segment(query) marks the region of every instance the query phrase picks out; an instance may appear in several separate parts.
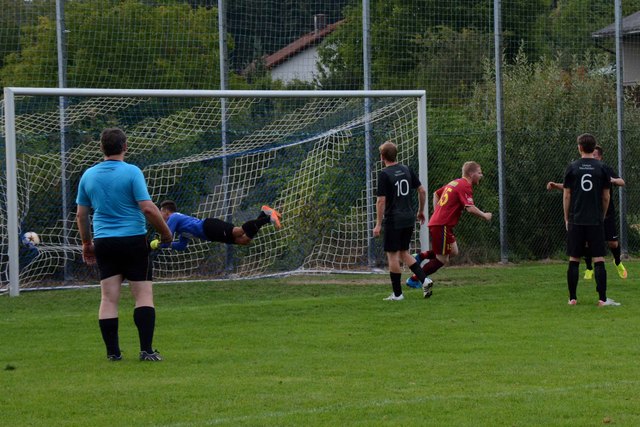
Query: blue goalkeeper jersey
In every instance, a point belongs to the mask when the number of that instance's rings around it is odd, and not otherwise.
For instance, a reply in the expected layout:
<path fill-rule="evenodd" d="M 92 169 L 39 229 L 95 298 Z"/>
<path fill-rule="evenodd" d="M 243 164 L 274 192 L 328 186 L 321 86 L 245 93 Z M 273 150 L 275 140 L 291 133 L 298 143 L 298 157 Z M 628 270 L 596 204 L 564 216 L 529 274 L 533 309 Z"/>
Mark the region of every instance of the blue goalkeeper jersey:
<path fill-rule="evenodd" d="M 204 240 L 208 240 L 204 232 L 203 225 L 204 221 L 194 217 L 175 212 L 170 215 L 167 221 L 167 224 L 172 234 L 178 234 L 178 241 L 175 241 L 169 244 L 163 244 L 162 247 L 166 248 L 170 247 L 175 250 L 185 250 L 192 238 L 198 238 Z"/>

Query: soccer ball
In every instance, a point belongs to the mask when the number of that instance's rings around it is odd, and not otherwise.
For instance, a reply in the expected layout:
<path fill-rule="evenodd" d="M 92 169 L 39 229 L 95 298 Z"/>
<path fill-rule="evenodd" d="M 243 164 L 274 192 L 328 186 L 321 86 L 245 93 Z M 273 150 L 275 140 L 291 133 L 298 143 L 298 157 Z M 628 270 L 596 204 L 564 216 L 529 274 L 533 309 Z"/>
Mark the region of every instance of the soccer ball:
<path fill-rule="evenodd" d="M 40 239 L 37 233 L 32 231 L 24 233 L 23 238 L 23 243 L 27 244 L 36 245 L 40 244 Z"/>

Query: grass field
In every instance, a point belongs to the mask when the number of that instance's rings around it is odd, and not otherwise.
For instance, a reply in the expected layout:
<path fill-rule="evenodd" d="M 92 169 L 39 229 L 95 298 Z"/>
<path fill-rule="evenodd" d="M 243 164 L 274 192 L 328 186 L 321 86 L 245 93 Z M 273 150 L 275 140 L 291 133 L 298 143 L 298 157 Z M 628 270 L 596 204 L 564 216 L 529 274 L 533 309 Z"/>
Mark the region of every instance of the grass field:
<path fill-rule="evenodd" d="M 270 280 L 156 285 L 157 325 L 155 345 L 166 359 L 159 363 L 138 362 L 137 334 L 132 319 L 132 300 L 127 291 L 121 305 L 120 336 L 125 359 L 120 362 L 107 362 L 97 324 L 98 289 L 22 293 L 19 298 L 0 296 L 0 425 L 13 426 L 249 426 L 382 425 L 409 426 L 561 426 L 640 425 L 640 282 L 640 262 L 626 262 L 630 279 L 620 280 L 609 262 L 609 296 L 623 303 L 622 307 L 596 307 L 595 281 L 580 281 L 578 306 L 567 306 L 566 263 L 443 269 L 434 276 L 434 297 L 426 301 L 419 290 L 405 288 L 405 302 L 382 301 L 390 292 L 387 275 L 317 276 Z"/>

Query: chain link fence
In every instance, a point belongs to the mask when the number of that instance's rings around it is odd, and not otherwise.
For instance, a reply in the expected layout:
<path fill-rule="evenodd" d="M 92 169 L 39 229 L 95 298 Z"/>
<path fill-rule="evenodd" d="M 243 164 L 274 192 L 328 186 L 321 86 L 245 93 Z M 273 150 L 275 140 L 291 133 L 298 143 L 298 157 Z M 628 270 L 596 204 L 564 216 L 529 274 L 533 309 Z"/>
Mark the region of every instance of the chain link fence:
<path fill-rule="evenodd" d="M 545 191 L 547 181 L 562 181 L 565 166 L 578 156 L 575 137 L 583 132 L 593 133 L 604 148 L 606 162 L 625 177 L 627 185 L 612 198 L 622 217 L 623 250 L 634 255 L 640 248 L 640 223 L 638 182 L 640 151 L 636 143 L 640 132 L 637 81 L 637 56 L 640 0 L 621 1 L 624 91 L 617 94 L 615 11 L 618 2 L 599 0 L 388 0 L 384 1 L 316 0 L 172 0 L 0 0 L 0 79 L 2 86 L 164 89 L 426 89 L 428 97 L 428 155 L 430 191 L 459 176 L 462 162 L 474 159 L 482 164 L 485 177 L 474 196 L 479 208 L 495 213 L 490 225 L 471 217 L 463 218 L 456 232 L 462 248 L 458 263 L 535 260 L 565 256 L 561 193 Z M 6 231 L 6 203 L 1 199 L 1 220 Z M 617 125 L 619 106 L 624 105 L 622 126 Z M 4 135 L 2 131 L 0 156 L 4 170 Z M 499 62 L 495 59 L 496 41 L 501 42 Z M 493 17 L 502 17 L 497 34 Z"/>

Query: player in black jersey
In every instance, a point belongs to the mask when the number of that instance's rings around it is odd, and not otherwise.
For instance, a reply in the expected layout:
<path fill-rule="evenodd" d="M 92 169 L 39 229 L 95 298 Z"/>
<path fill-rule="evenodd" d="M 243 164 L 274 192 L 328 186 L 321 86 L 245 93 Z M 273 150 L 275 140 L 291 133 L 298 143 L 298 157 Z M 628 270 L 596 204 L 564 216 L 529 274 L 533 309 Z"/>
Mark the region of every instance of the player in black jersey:
<path fill-rule="evenodd" d="M 419 264 L 409 252 L 409 246 L 413 234 L 416 217 L 412 204 L 411 190 L 416 189 L 418 193 L 419 207 L 417 218 L 423 224 L 425 220 L 424 210 L 426 199 L 426 191 L 413 171 L 408 167 L 397 162 L 397 146 L 389 140 L 379 147 L 381 160 L 385 166 L 378 176 L 376 211 L 376 224 L 372 235 L 377 238 L 381 233 L 384 217 L 384 249 L 387 256 L 393 293 L 384 300 L 398 301 L 404 299 L 401 284 L 401 274 L 400 261 L 408 266 L 422 284 L 428 279 Z"/>
<path fill-rule="evenodd" d="M 623 279 L 627 279 L 627 271 L 621 261 L 621 251 L 619 243 L 618 230 L 616 223 L 615 205 L 611 199 L 606 213 L 604 221 L 605 239 L 611 252 L 614 257 L 614 262 L 619 276 Z M 625 186 L 625 182 L 621 177 L 617 175 L 611 167 L 603 163 L 607 172 L 611 177 L 611 182 L 612 186 L 610 190 L 611 198 L 613 198 L 613 186 Z M 592 278 L 593 274 L 591 259 L 588 249 L 585 254 L 585 261 L 587 269 L 584 278 L 588 280 Z M 594 158 L 601 161 L 603 157 L 603 148 L 597 144 L 594 150 Z"/>
<path fill-rule="evenodd" d="M 581 158 L 571 163 L 566 169 L 563 185 L 563 200 L 564 216 L 567 232 L 567 252 L 570 258 L 567 274 L 567 279 L 569 294 L 569 304 L 574 306 L 577 302 L 577 287 L 579 276 L 579 262 L 584 253 L 585 244 L 589 246 L 594 265 L 594 272 L 599 299 L 598 306 L 615 306 L 620 304 L 606 296 L 607 281 L 606 270 L 604 263 L 604 256 L 606 252 L 603 221 L 610 201 L 610 177 L 602 163 L 594 158 L 594 151 L 596 144 L 595 138 L 589 134 L 582 134 L 577 138 L 578 146 Z"/>
<path fill-rule="evenodd" d="M 610 193 L 611 197 L 604 221 L 605 239 L 614 258 L 614 264 L 619 276 L 623 279 L 627 279 L 627 271 L 621 260 L 621 252 L 619 244 L 618 229 L 616 222 L 615 204 L 613 201 L 613 186 L 625 186 L 625 181 L 614 172 L 612 168 L 603 163 L 607 172 L 611 177 L 610 181 L 611 183 Z M 586 269 L 584 275 L 584 280 L 591 280 L 593 277 L 593 269 L 592 258 L 587 246 L 584 254 Z M 563 184 L 555 182 L 548 182 L 546 186 L 547 190 L 558 190 L 563 191 Z M 603 162 L 603 150 L 600 145 L 596 145 L 594 152 L 594 158 Z"/>

